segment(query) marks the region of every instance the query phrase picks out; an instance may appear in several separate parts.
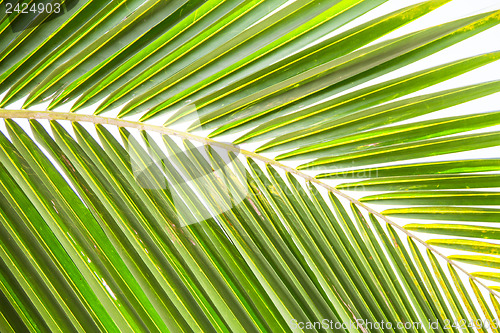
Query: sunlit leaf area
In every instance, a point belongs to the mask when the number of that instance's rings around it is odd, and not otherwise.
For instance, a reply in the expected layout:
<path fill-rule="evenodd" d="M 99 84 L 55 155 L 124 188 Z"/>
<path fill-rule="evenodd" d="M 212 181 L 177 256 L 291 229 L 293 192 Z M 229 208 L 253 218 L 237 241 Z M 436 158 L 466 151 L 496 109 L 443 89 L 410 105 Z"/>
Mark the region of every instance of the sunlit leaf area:
<path fill-rule="evenodd" d="M 0 332 L 500 332 L 500 0 L 185 0 L 0 0 Z"/>

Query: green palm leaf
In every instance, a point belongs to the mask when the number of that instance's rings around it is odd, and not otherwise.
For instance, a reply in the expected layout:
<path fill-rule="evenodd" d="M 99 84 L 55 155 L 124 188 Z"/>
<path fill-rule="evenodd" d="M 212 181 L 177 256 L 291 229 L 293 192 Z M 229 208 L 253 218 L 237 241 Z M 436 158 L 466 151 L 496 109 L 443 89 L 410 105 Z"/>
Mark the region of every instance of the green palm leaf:
<path fill-rule="evenodd" d="M 128 1 L 81 1 L 63 3 L 61 15 L 5 13 L 0 19 L 0 215 L 0 332 L 292 332 L 297 330 L 339 332 L 498 332 L 500 264 L 499 249 L 500 194 L 499 157 L 489 152 L 498 147 L 500 112 L 489 110 L 468 110 L 454 115 L 447 109 L 500 92 L 499 78 L 442 89 L 446 81 L 497 61 L 500 54 L 485 47 L 472 55 L 400 74 L 408 66 L 500 24 L 500 11 L 485 12 L 398 34 L 405 26 L 433 11 L 453 8 L 455 1 L 431 0 L 383 13 L 385 1 L 357 0 L 320 1 L 250 0 L 235 1 L 199 0 Z"/>

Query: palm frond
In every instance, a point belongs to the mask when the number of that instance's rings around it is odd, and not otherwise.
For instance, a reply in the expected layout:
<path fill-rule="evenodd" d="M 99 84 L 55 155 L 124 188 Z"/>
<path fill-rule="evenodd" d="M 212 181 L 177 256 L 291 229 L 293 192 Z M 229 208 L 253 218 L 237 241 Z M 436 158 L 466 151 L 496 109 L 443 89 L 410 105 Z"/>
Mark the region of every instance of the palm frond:
<path fill-rule="evenodd" d="M 0 116 L 3 120 L 0 134 L 0 332 L 42 331 L 115 332 L 288 332 L 303 330 L 342 332 L 454 332 L 497 331 L 500 310 L 496 282 L 500 281 L 499 245 L 500 157 L 488 153 L 498 147 L 500 111 L 474 110 L 454 114 L 441 111 L 500 92 L 499 78 L 441 90 L 440 84 L 499 60 L 500 51 L 477 50 L 475 54 L 401 75 L 396 71 L 500 24 L 500 10 L 483 12 L 393 37 L 391 33 L 429 13 L 453 4 L 450 0 L 423 1 L 358 23 L 365 14 L 376 13 L 383 0 L 292 1 L 280 0 L 199 0 L 147 1 L 129 0 L 64 2 L 62 15 L 37 14 L 28 16 L 15 12 L 0 17 Z"/>

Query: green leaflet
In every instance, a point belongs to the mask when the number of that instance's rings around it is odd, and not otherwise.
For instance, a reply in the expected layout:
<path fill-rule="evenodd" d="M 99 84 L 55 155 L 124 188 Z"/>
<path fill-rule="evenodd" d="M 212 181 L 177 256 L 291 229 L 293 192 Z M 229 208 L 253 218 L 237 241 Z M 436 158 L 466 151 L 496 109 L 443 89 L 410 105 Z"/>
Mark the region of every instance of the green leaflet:
<path fill-rule="evenodd" d="M 378 195 L 367 196 L 360 199 L 359 201 L 385 204 L 402 205 L 434 205 L 438 206 L 455 205 L 479 205 L 481 206 L 500 205 L 500 193 L 492 192 L 468 191 L 429 191 L 425 192 L 421 191 L 412 191 L 410 192 L 398 192 L 386 193 Z"/>
<path fill-rule="evenodd" d="M 358 182 L 344 183 L 337 186 L 338 189 L 353 190 L 382 190 L 386 191 L 411 190 L 425 190 L 448 189 L 481 188 L 498 187 L 500 180 L 496 174 L 474 174 L 470 175 L 454 174 L 449 175 L 444 174 L 440 175 L 410 176 L 388 177 L 382 177 Z M 350 171 L 355 173 L 357 171 Z"/>
<path fill-rule="evenodd" d="M 428 244 L 440 247 L 444 247 L 466 251 L 477 252 L 488 254 L 500 254 L 500 248 L 498 244 L 480 241 L 463 239 L 433 239 L 427 241 Z"/>
<path fill-rule="evenodd" d="M 415 231 L 429 233 L 441 234 L 453 236 L 460 236 L 472 238 L 497 239 L 500 237 L 500 229 L 498 228 L 481 226 L 460 224 L 417 224 L 413 223 L 405 225 L 405 229 Z"/>
<path fill-rule="evenodd" d="M 490 222 L 497 222 L 500 214 L 500 209 L 473 207 L 433 207 L 427 207 L 396 208 L 383 211 L 382 213 L 386 215 L 395 215 L 399 217 L 409 217 L 419 219 L 433 219 L 440 220 L 463 221 Z"/>
<path fill-rule="evenodd" d="M 344 178 L 374 178 L 385 177 L 388 183 L 390 178 L 402 176 L 438 175 L 445 174 L 468 173 L 495 171 L 500 170 L 500 159 L 490 158 L 474 159 L 461 160 L 443 161 L 423 163 L 414 163 L 383 167 L 364 168 L 353 170 L 335 172 L 319 174 L 316 178 L 329 178 L 333 179 Z"/>

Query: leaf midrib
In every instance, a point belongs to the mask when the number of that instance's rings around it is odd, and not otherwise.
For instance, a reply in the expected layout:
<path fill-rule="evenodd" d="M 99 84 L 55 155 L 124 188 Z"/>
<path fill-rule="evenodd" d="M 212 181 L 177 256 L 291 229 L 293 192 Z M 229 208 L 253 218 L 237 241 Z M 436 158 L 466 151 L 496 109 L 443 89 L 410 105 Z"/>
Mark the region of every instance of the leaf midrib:
<path fill-rule="evenodd" d="M 194 141 L 213 146 L 220 147 L 228 151 L 236 152 L 243 155 L 276 167 L 293 174 L 319 186 L 345 199 L 359 207 L 376 216 L 421 244 L 428 249 L 465 274 L 470 278 L 493 294 L 500 296 L 500 294 L 469 273 L 455 262 L 415 235 L 411 232 L 391 220 L 386 216 L 377 211 L 356 199 L 333 187 L 313 177 L 294 168 L 285 165 L 279 162 L 261 155 L 254 152 L 238 148 L 234 145 L 221 142 L 208 138 L 162 126 L 154 125 L 142 122 L 121 119 L 115 118 L 66 112 L 44 111 L 40 111 L 20 109 L 8 109 L 0 108 L 0 119 L 65 120 L 79 122 L 88 122 L 94 124 L 103 124 L 136 129 L 140 131 L 150 131 L 165 135 L 172 135 L 180 138 Z"/>

